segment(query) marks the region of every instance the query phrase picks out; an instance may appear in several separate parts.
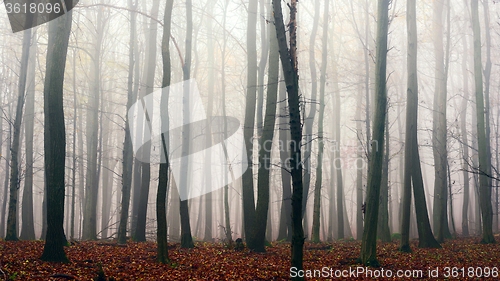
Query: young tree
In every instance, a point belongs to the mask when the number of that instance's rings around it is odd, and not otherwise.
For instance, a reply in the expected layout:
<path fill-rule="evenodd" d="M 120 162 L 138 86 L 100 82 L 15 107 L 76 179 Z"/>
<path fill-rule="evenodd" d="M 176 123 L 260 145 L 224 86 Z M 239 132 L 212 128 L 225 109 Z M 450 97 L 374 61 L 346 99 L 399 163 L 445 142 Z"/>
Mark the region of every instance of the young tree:
<path fill-rule="evenodd" d="M 18 92 L 18 97 L 16 109 L 16 113 L 13 126 L 14 131 L 11 148 L 11 156 L 10 163 L 11 167 L 10 174 L 10 193 L 7 226 L 7 232 L 5 240 L 16 241 L 18 240 L 17 232 L 18 218 L 18 190 L 20 185 L 19 172 L 19 150 L 21 142 L 21 129 L 25 99 L 26 84 L 30 51 L 31 37 L 31 29 L 25 29 L 23 35 L 21 65 L 19 77 Z M 28 26 L 32 25 L 28 22 L 33 21 L 33 14 L 27 14 L 26 20 Z"/>
<path fill-rule="evenodd" d="M 36 59 L 37 51 L 36 32 L 35 30 L 30 53 L 30 57 L 28 67 L 28 79 L 26 93 L 25 125 L 25 141 L 26 167 L 22 203 L 22 227 L 20 235 L 20 240 L 35 240 L 35 234 L 33 212 L 33 166 L 34 162 L 33 147 L 34 143 L 33 140 L 35 113 L 35 77 Z"/>
<path fill-rule="evenodd" d="M 248 64 L 247 75 L 247 83 L 245 109 L 244 136 L 248 167 L 242 176 L 243 215 L 245 237 L 247 238 L 247 247 L 253 248 L 252 242 L 250 238 L 253 230 L 255 218 L 255 209 L 253 167 L 252 158 L 253 160 L 253 144 L 256 102 L 257 67 L 256 34 L 257 10 L 258 0 L 251 0 L 248 7 L 247 38 L 247 60 Z"/>
<path fill-rule="evenodd" d="M 123 151 L 123 161 L 122 184 L 122 195 L 120 213 L 120 218 L 117 237 L 118 243 L 122 244 L 126 244 L 126 236 L 130 202 L 130 196 L 132 180 L 132 171 L 133 159 L 132 142 L 130 134 L 130 121 L 127 114 L 125 118 L 125 137 Z M 127 112 L 131 107 L 136 98 L 133 89 L 133 84 L 134 66 L 136 58 L 135 59 L 136 37 L 136 21 L 137 15 L 134 11 L 137 6 L 137 3 L 133 4 L 132 0 L 128 0 L 128 6 L 130 10 L 130 30 L 129 53 L 129 64 L 127 86 Z"/>
<path fill-rule="evenodd" d="M 65 152 L 66 142 L 64 118 L 63 103 L 63 88 L 65 67 L 69 37 L 72 23 L 72 11 L 49 22 L 49 34 L 47 50 L 46 71 L 44 90 L 44 121 L 45 125 L 44 134 L 44 152 L 45 172 L 47 207 L 47 234 L 43 253 L 41 259 L 45 261 L 63 262 L 67 262 L 68 260 L 64 251 L 64 246 L 66 242 L 63 226 L 65 189 L 64 175 L 65 167 Z"/>
<path fill-rule="evenodd" d="M 369 168 L 367 187 L 367 195 L 365 223 L 360 257 L 362 264 L 372 266 L 379 266 L 376 256 L 376 236 L 377 230 L 380 188 L 382 173 L 383 151 L 386 110 L 387 99 L 386 84 L 387 41 L 388 33 L 388 16 L 389 0 L 378 0 L 376 52 L 376 62 L 375 77 L 376 81 L 375 116 L 373 126 L 373 134 L 372 149 L 369 161 Z"/>
<path fill-rule="evenodd" d="M 322 52 L 322 60 L 320 78 L 320 95 L 319 106 L 320 106 L 318 122 L 318 137 L 319 141 L 317 166 L 316 171 L 316 180 L 315 185 L 313 218 L 312 237 L 312 242 L 320 242 L 320 219 L 321 199 L 322 177 L 322 164 L 324 147 L 324 143 L 323 139 L 324 135 L 324 123 L 325 101 L 326 70 L 327 66 L 328 29 L 329 18 L 329 0 L 325 0 L 323 19 Z"/>
<path fill-rule="evenodd" d="M 189 83 L 187 82 L 190 78 L 192 49 L 192 34 L 193 30 L 192 9 L 192 0 L 186 0 L 186 18 L 187 22 L 186 31 L 186 39 L 185 58 L 183 68 L 183 77 L 185 82 L 184 86 L 183 109 L 183 120 L 184 124 L 189 124 Z M 188 205 L 188 200 L 181 200 L 180 203 L 181 231 L 181 248 L 193 248 L 194 245 L 191 233 Z M 189 130 L 182 130 L 182 155 L 188 155 L 189 149 L 190 134 Z M 185 156 L 181 161 L 181 177 L 179 185 L 181 188 L 186 185 L 188 172 L 187 169 L 187 159 Z"/>
<path fill-rule="evenodd" d="M 156 203 L 157 227 L 157 260 L 161 263 L 168 263 L 169 261 L 168 253 L 167 234 L 166 201 L 168 182 L 169 165 L 168 154 L 168 141 L 169 137 L 167 133 L 163 133 L 161 137 L 162 139 L 162 149 L 165 162 L 160 164 L 158 189 Z M 169 127 L 168 104 L 168 88 L 171 82 L 171 73 L 170 50 L 169 46 L 171 31 L 173 0 L 167 0 L 164 13 L 164 24 L 162 38 L 162 49 L 161 49 L 163 64 L 162 95 L 161 106 L 163 109 L 161 113 L 162 132 L 168 132 Z"/>
<path fill-rule="evenodd" d="M 285 26 L 283 20 L 283 15 L 280 1 L 273 0 L 274 21 L 278 40 L 279 52 L 285 78 L 288 96 L 289 113 L 291 138 L 290 147 L 290 171 L 292 178 L 293 189 L 292 198 L 292 233 L 291 256 L 291 266 L 297 268 L 297 270 L 302 270 L 303 256 L 304 234 L 302 223 L 302 200 L 303 194 L 301 150 L 302 129 L 299 96 L 299 83 L 297 53 L 297 0 L 291 0 L 290 6 L 290 21 L 288 25 L 289 33 L 289 48 L 287 44 Z"/>

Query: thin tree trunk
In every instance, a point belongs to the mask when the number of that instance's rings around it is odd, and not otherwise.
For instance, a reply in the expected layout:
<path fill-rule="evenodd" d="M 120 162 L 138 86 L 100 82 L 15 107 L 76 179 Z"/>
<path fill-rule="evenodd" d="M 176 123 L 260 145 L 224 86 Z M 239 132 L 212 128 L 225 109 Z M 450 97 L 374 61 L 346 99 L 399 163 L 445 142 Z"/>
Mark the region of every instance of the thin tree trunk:
<path fill-rule="evenodd" d="M 29 63 L 28 68 L 28 78 L 26 94 L 25 125 L 25 143 L 26 163 L 26 167 L 24 185 L 22 204 L 22 227 L 20 237 L 23 240 L 35 240 L 35 236 L 33 212 L 33 137 L 35 113 L 34 109 L 35 105 L 35 74 L 37 50 L 37 42 L 33 41 L 31 46 Z M 36 33 L 35 31 L 33 38 L 36 38 Z"/>
<path fill-rule="evenodd" d="M 293 187 L 292 200 L 292 233 L 291 256 L 291 266 L 299 270 L 303 270 L 303 255 L 304 233 L 302 225 L 302 210 L 303 194 L 301 148 L 302 130 L 299 96 L 299 84 L 297 54 L 297 0 L 291 0 L 290 7 L 290 21 L 288 25 L 290 45 L 290 48 L 288 48 L 281 4 L 278 0 L 273 0 L 273 4 L 274 18 L 280 56 L 287 87 L 290 122 L 291 138 L 290 151 L 291 155 L 290 160 L 290 171 L 292 178 Z M 304 278 L 298 277 L 293 279 L 299 280 Z"/>
<path fill-rule="evenodd" d="M 130 202 L 130 196 L 132 180 L 132 167 L 133 163 L 132 142 L 130 134 L 130 121 L 127 114 L 125 118 L 125 137 L 123 151 L 122 187 L 122 195 L 120 213 L 120 218 L 118 230 L 118 244 L 126 244 L 126 236 Z M 134 64 L 136 63 L 135 51 L 136 45 L 136 19 L 137 15 L 134 11 L 138 4 L 132 4 L 132 0 L 128 0 L 128 6 L 130 10 L 130 39 L 129 43 L 130 47 L 129 52 L 129 63 L 127 87 L 127 112 L 131 107 L 136 98 L 133 89 Z"/>
<path fill-rule="evenodd" d="M 189 93 L 190 93 L 188 80 L 190 79 L 191 62 L 193 21 L 192 18 L 192 0 L 186 0 L 186 18 L 187 22 L 186 29 L 186 39 L 185 58 L 183 68 L 183 78 L 185 82 L 184 86 L 183 109 L 183 124 L 189 124 L 189 103 Z M 193 248 L 194 245 L 191 233 L 188 205 L 188 201 L 181 199 L 180 204 L 181 230 L 181 248 Z M 181 190 L 186 187 L 188 172 L 187 158 L 183 157 L 181 161 L 181 177 L 179 187 Z M 182 155 L 188 155 L 189 150 L 190 130 L 182 130 Z"/>
<path fill-rule="evenodd" d="M 469 50 L 466 36 L 462 36 L 463 51 L 462 56 L 462 71 L 463 89 L 464 95 L 462 101 L 460 120 L 460 126 L 462 154 L 463 186 L 464 184 L 463 193 L 462 218 L 461 228 L 462 226 L 462 236 L 469 237 L 469 216 L 468 218 L 470 195 L 470 182 L 468 170 L 469 170 L 468 163 L 470 162 L 469 155 L 469 149 L 467 125 L 467 114 L 469 94 L 468 77 L 468 67 L 467 63 L 468 59 L 468 52 Z"/>
<path fill-rule="evenodd" d="M 265 252 L 265 238 L 269 207 L 269 198 L 270 174 L 272 162 L 271 161 L 272 143 L 274 135 L 274 131 L 276 118 L 276 114 L 279 74 L 279 61 L 278 46 L 276 36 L 276 30 L 270 29 L 269 39 L 270 38 L 269 66 L 268 81 L 268 86 L 264 124 L 260 141 L 258 177 L 258 187 L 257 204 L 255 214 L 255 225 L 250 249 L 260 252 Z"/>
<path fill-rule="evenodd" d="M 253 230 L 254 232 L 255 212 L 254 183 L 253 170 L 253 147 L 254 129 L 256 105 L 257 64 L 256 37 L 257 8 L 258 0 L 253 0 L 249 2 L 248 11 L 247 34 L 247 61 L 248 65 L 247 76 L 247 83 L 245 108 L 244 137 L 248 167 L 242 176 L 243 213 L 244 229 L 247 245 L 250 248 L 254 248 L 251 239 Z"/>
<path fill-rule="evenodd" d="M 324 147 L 324 143 L 323 139 L 324 135 L 324 125 L 325 99 L 326 74 L 327 66 L 328 31 L 328 26 L 329 20 L 328 16 L 329 10 L 329 0 L 325 0 L 325 4 L 323 18 L 324 24 L 323 24 L 322 47 L 322 60 L 320 78 L 320 93 L 319 108 L 320 106 L 318 124 L 318 137 L 319 141 L 317 165 L 316 172 L 316 178 L 314 200 L 313 222 L 312 235 L 312 242 L 320 242 L 320 221 L 321 199 L 322 177 L 322 167 Z"/>
<path fill-rule="evenodd" d="M 164 264 L 170 262 L 168 255 L 167 233 L 166 198 L 168 189 L 169 157 L 168 151 L 169 145 L 169 137 L 168 133 L 169 127 L 168 102 L 169 95 L 168 88 L 171 82 L 171 68 L 170 49 L 169 47 L 171 31 L 172 15 L 173 4 L 174 0 L 167 0 L 164 12 L 164 24 L 162 38 L 162 45 L 161 49 L 163 65 L 162 93 L 161 106 L 162 110 L 161 114 L 162 140 L 163 161 L 160 165 L 158 189 L 156 201 L 157 231 L 157 261 Z"/>
<path fill-rule="evenodd" d="M 310 182 L 312 172 L 311 157 L 312 153 L 313 129 L 314 121 L 317 109 L 317 76 L 315 51 L 317 32 L 319 24 L 320 12 L 320 1 L 316 0 L 314 5 L 315 9 L 311 34 L 309 42 L 309 66 L 311 74 L 311 85 L 310 108 L 309 112 L 304 121 L 305 137 L 304 159 L 303 194 L 302 203 L 304 223 L 304 230 L 307 234 L 308 229 L 307 224 L 308 217 L 307 214 L 307 201 L 309 196 Z"/>
<path fill-rule="evenodd" d="M 208 36 L 207 41 L 208 61 L 209 65 L 208 84 L 208 93 L 207 120 L 206 124 L 207 130 L 206 135 L 211 136 L 212 134 L 210 121 L 213 115 L 214 86 L 215 78 L 215 65 L 214 58 L 215 54 L 214 49 L 214 45 L 212 25 L 213 25 L 212 19 L 208 19 L 207 26 L 207 32 Z M 205 206 L 205 218 L 204 241 L 212 241 L 213 237 L 212 228 L 212 197 L 213 193 L 209 192 L 204 196 Z M 212 190 L 211 183 L 211 161 L 212 157 L 210 148 L 205 151 L 205 165 L 204 170 L 206 174 L 206 190 L 210 191 Z M 215 1 L 211 2 L 209 0 L 207 13 L 213 16 L 213 12 Z M 212 137 L 206 137 L 206 146 L 207 148 L 212 146 Z"/>
<path fill-rule="evenodd" d="M 97 240 L 97 207 L 98 189 L 99 181 L 97 173 L 98 167 L 98 158 L 99 128 L 98 124 L 99 120 L 99 110 L 101 86 L 100 64 L 102 43 L 103 17 L 103 10 L 99 9 L 97 13 L 96 34 L 95 33 L 94 52 L 92 55 L 93 62 L 92 67 L 91 94 L 90 94 L 87 117 L 86 123 L 87 141 L 87 163 L 85 189 L 85 206 L 83 224 L 83 239 L 88 240 Z"/>
<path fill-rule="evenodd" d="M 10 182 L 9 203 L 7 223 L 7 231 L 5 240 L 16 241 L 18 240 L 17 232 L 18 218 L 17 204 L 18 198 L 18 190 L 20 185 L 19 172 L 19 163 L 18 159 L 21 140 L 21 129 L 26 92 L 26 84 L 28 69 L 31 39 L 31 29 L 26 29 L 23 33 L 23 38 L 21 64 L 19 78 L 18 93 L 18 97 L 16 109 L 16 113 L 12 129 L 14 130 L 11 148 L 10 171 Z M 31 17 L 27 17 L 27 21 L 33 21 L 33 14 Z"/>
<path fill-rule="evenodd" d="M 158 16 L 159 6 L 159 0 L 154 0 L 151 10 L 151 18 L 147 35 L 146 63 L 144 65 L 144 69 L 142 81 L 146 85 L 141 89 L 140 96 L 141 100 L 147 95 L 153 91 L 156 65 L 156 54 L 157 21 L 155 20 Z M 139 201 L 137 216 L 137 223 L 134 235 L 134 241 L 146 241 L 146 233 L 147 211 L 149 195 L 151 174 L 151 164 L 148 162 L 141 162 L 141 175 Z M 144 160 L 149 160 L 151 149 L 151 142 L 148 142 L 143 146 Z M 152 110 L 148 110 L 149 116 L 154 116 Z M 146 136 L 148 130 L 144 130 L 144 139 Z"/>

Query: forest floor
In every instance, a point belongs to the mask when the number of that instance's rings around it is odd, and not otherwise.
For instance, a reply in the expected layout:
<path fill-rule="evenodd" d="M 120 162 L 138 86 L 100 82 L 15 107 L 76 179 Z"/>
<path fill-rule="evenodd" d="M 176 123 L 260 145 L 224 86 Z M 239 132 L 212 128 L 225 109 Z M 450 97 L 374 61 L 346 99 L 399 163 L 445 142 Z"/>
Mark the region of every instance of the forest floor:
<path fill-rule="evenodd" d="M 268 247 L 266 253 L 255 253 L 247 250 L 237 251 L 229 249 L 222 244 L 198 242 L 194 249 L 181 249 L 179 244 L 169 244 L 170 266 L 156 263 L 156 244 L 151 242 L 141 243 L 130 242 L 124 247 L 109 242 L 97 241 L 73 243 L 65 248 L 70 263 L 49 263 L 38 260 L 43 251 L 44 241 L 32 241 L 10 242 L 0 241 L 0 280 L 96 280 L 100 266 L 109 280 L 287 280 L 298 272 L 290 269 L 290 244 L 277 242 Z M 499 280 L 500 260 L 500 243 L 490 245 L 479 244 L 479 238 L 461 238 L 454 240 L 449 240 L 442 244 L 443 249 L 417 249 L 417 241 L 412 241 L 413 253 L 403 253 L 398 251 L 398 241 L 387 243 L 378 243 L 377 253 L 381 268 L 366 268 L 356 263 L 360 250 L 360 241 L 339 241 L 332 243 L 311 244 L 306 242 L 304 249 L 304 273 L 308 280 L 370 280 L 370 274 L 384 280 L 388 280 L 387 276 L 392 274 L 392 280 L 444 280 Z M 415 276 L 401 279 L 398 274 Z M 500 242 L 500 236 L 496 236 L 496 241 Z"/>

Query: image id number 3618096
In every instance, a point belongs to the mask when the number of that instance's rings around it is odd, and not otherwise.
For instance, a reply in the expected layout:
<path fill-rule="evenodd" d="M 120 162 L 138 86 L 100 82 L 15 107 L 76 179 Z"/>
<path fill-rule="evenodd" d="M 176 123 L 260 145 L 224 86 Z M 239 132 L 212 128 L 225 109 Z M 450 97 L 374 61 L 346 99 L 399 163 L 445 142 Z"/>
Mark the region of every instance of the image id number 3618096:
<path fill-rule="evenodd" d="M 443 267 L 443 277 L 448 278 L 497 278 L 499 275 L 497 267 Z"/>
<path fill-rule="evenodd" d="M 22 13 L 26 14 L 30 13 L 33 14 L 49 14 L 53 13 L 58 14 L 62 11 L 61 3 L 55 2 L 57 3 L 53 3 L 47 2 L 49 3 L 5 3 L 7 13 L 12 14 L 17 14 Z"/>

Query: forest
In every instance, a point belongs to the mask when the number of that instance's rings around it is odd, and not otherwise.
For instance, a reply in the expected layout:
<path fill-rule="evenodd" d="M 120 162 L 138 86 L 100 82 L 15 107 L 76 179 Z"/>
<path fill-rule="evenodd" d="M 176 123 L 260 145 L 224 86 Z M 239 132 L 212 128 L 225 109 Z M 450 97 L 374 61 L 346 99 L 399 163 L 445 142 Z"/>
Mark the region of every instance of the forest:
<path fill-rule="evenodd" d="M 498 0 L 309 0 L 85 0 L 4 0 L 0 10 L 0 227 L 0 280 L 299 280 L 344 279 L 499 280 L 500 245 L 499 191 L 500 181 L 500 5 Z"/>

